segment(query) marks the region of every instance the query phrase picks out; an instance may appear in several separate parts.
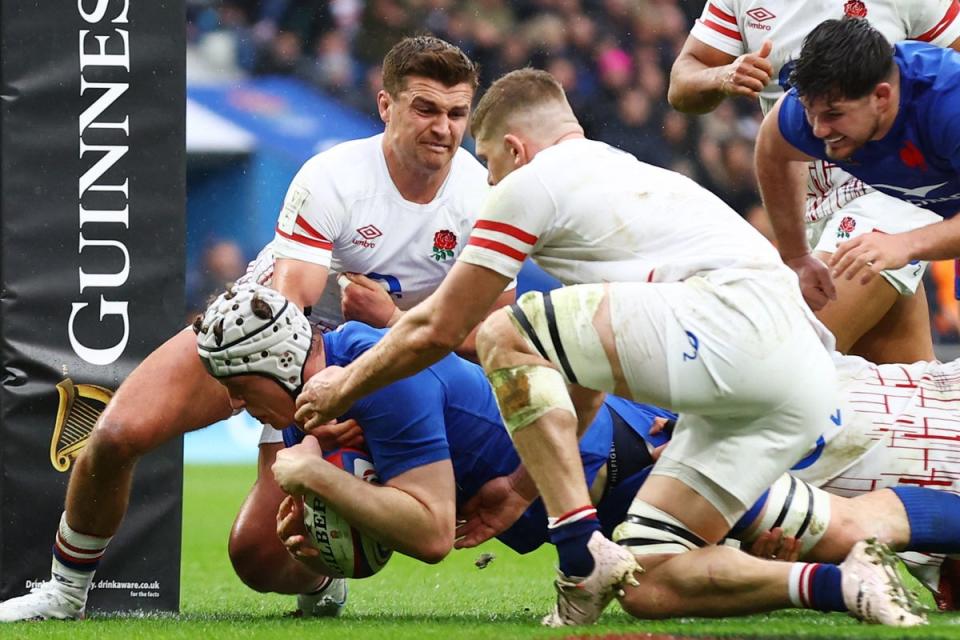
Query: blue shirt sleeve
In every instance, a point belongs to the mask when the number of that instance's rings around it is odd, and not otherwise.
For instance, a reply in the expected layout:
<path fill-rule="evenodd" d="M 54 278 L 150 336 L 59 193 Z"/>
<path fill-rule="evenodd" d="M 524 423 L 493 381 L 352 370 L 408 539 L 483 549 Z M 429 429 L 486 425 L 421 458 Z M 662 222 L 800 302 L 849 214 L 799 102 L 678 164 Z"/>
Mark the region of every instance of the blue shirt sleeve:
<path fill-rule="evenodd" d="M 778 118 L 779 131 L 787 142 L 802 152 L 812 157 L 824 159 L 825 155 L 823 143 L 813 135 L 813 131 L 807 119 L 803 106 L 798 97 L 795 90 L 791 89 L 785 96 L 781 103 Z"/>
<path fill-rule="evenodd" d="M 396 382 L 361 399 L 344 416 L 356 419 L 362 428 L 367 447 L 374 461 L 379 478 L 384 483 L 411 469 L 450 458 L 443 409 L 443 390 L 436 378 L 426 370 L 415 375 Z"/>

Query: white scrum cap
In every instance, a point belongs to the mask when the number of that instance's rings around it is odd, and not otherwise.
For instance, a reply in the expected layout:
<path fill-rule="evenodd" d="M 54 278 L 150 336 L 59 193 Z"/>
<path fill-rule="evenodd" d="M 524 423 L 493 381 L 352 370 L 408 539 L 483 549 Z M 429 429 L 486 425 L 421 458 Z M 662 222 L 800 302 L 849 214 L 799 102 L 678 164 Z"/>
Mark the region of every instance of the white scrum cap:
<path fill-rule="evenodd" d="M 194 323 L 199 356 L 208 370 L 216 379 L 238 375 L 265 375 L 275 380 L 291 393 L 298 392 L 303 383 L 302 372 L 311 345 L 312 331 L 308 320 L 300 309 L 274 290 L 254 283 L 233 285 L 209 305 L 204 315 Z"/>

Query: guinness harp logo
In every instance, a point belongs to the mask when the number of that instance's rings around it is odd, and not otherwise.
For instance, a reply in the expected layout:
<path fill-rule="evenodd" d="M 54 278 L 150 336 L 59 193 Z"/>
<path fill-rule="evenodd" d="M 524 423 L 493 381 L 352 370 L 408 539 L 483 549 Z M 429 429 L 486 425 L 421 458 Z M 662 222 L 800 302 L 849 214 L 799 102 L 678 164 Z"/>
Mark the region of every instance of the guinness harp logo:
<path fill-rule="evenodd" d="M 92 384 L 75 384 L 68 377 L 56 385 L 59 395 L 59 406 L 50 449 L 50 460 L 53 467 L 60 472 L 66 472 L 81 450 L 85 445 L 96 422 L 114 393 L 112 390 Z"/>

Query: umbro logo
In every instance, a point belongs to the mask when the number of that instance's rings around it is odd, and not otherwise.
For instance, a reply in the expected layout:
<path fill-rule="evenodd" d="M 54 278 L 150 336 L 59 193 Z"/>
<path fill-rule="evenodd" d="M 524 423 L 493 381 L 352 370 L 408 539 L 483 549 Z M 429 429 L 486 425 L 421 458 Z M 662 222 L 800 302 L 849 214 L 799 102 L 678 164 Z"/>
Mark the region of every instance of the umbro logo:
<path fill-rule="evenodd" d="M 368 240 L 372 240 L 383 235 L 381 231 L 374 225 L 370 224 L 356 229 L 356 230 L 364 239 Z"/>
<path fill-rule="evenodd" d="M 747 12 L 746 15 L 751 18 L 759 22 L 764 22 L 771 19 L 776 18 L 775 14 L 764 8 L 758 7 Z"/>
<path fill-rule="evenodd" d="M 375 226 L 370 224 L 356 229 L 357 233 L 361 235 L 361 239 L 354 238 L 351 242 L 355 245 L 366 248 L 374 248 L 376 245 L 372 241 L 384 234 Z"/>
<path fill-rule="evenodd" d="M 746 16 L 750 19 L 746 21 L 746 26 L 755 29 L 770 31 L 771 27 L 764 23 L 775 18 L 775 14 L 763 7 L 758 7 L 746 12 Z"/>

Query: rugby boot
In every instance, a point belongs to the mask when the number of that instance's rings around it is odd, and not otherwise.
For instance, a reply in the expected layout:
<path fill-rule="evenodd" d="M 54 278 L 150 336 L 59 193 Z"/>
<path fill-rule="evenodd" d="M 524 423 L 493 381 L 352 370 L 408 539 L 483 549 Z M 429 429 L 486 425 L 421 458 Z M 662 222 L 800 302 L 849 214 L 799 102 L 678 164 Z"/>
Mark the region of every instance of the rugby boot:
<path fill-rule="evenodd" d="M 626 583 L 637 587 L 637 582 L 633 575 L 635 571 L 642 571 L 631 552 L 604 537 L 600 532 L 596 531 L 592 534 L 587 546 L 595 562 L 594 570 L 585 578 L 567 576 L 559 572 L 555 582 L 557 600 L 553 611 L 543 618 L 542 625 L 555 627 L 592 624 L 597 620 L 616 594 L 622 592 L 622 585 Z"/>
<path fill-rule="evenodd" d="M 852 615 L 865 622 L 882 624 L 890 626 L 906 627 L 926 624 L 925 611 L 917 595 L 905 586 L 898 572 L 896 555 L 885 545 L 873 538 L 856 543 L 840 566 L 842 577 L 842 593 L 844 602 Z"/>
<path fill-rule="evenodd" d="M 64 588 L 51 579 L 32 589 L 30 593 L 0 603 L 0 622 L 10 622 L 55 619 L 83 619 L 85 615 L 85 593 L 83 598 L 71 589 Z"/>
<path fill-rule="evenodd" d="M 340 578 L 331 578 L 324 587 L 313 593 L 307 594 L 298 594 L 297 599 L 298 609 L 303 617 L 337 617 L 345 607 L 348 591 L 346 579 Z"/>

